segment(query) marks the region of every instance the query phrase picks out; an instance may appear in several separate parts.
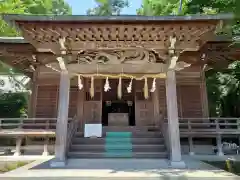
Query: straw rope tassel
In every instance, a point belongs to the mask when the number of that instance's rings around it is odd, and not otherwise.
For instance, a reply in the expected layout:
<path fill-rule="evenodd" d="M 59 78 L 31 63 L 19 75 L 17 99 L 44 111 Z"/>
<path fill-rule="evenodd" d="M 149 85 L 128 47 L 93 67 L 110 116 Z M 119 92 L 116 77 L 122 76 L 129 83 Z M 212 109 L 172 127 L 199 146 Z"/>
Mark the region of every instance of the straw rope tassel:
<path fill-rule="evenodd" d="M 82 80 L 80 75 L 78 75 L 78 88 L 81 90 L 83 87 Z"/>
<path fill-rule="evenodd" d="M 123 98 L 122 97 L 122 79 L 120 76 L 119 78 L 118 90 L 117 94 L 119 99 Z"/>
<path fill-rule="evenodd" d="M 147 99 L 149 98 L 148 85 L 147 79 L 145 76 L 144 90 L 144 98 Z"/>
<path fill-rule="evenodd" d="M 94 77 L 92 75 L 91 80 L 90 94 L 91 98 L 95 97 L 94 96 Z"/>

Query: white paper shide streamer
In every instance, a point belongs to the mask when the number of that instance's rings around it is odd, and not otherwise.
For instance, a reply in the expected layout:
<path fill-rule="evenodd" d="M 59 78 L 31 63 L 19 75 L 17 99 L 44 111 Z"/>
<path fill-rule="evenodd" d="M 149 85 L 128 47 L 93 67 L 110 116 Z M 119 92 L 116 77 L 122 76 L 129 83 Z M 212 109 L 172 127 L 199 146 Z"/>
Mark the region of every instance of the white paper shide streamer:
<path fill-rule="evenodd" d="M 152 87 L 150 91 L 151 92 L 155 92 L 156 88 L 156 78 L 153 79 Z"/>
<path fill-rule="evenodd" d="M 130 93 L 132 92 L 132 83 L 133 79 L 132 77 L 128 87 L 127 88 L 127 92 Z"/>
<path fill-rule="evenodd" d="M 109 81 L 107 76 L 104 87 L 104 92 L 108 92 L 111 88 L 109 84 Z"/>
<path fill-rule="evenodd" d="M 78 75 L 78 87 L 80 91 L 83 87 L 82 80 L 80 75 Z"/>

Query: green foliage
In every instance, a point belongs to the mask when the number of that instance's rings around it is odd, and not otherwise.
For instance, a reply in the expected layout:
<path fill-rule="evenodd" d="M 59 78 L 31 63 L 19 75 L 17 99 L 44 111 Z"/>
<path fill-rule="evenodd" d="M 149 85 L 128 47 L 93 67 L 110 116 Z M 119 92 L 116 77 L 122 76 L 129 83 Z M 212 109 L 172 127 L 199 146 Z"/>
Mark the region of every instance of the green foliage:
<path fill-rule="evenodd" d="M 128 0 L 95 0 L 97 4 L 97 7 L 90 9 L 87 12 L 88 15 L 98 15 L 102 16 L 115 15 L 119 15 L 121 11 L 123 8 L 128 6 Z"/>
<path fill-rule="evenodd" d="M 25 12 L 26 8 L 26 7 L 21 0 L 0 0 L 0 12 L 3 14 L 7 13 L 18 14 L 23 14 Z M 3 21 L 1 17 L 0 18 L 0 36 L 14 36 L 18 35 L 14 29 L 10 27 Z"/>
<path fill-rule="evenodd" d="M 4 173 L 18 168 L 23 166 L 29 163 L 30 162 L 26 162 L 20 161 L 18 162 L 7 162 L 3 164 L 0 165 L 0 173 Z"/>
<path fill-rule="evenodd" d="M 238 0 L 192 0 L 187 3 L 188 8 L 187 12 L 191 14 L 201 13 L 201 14 L 206 12 L 207 9 L 211 9 L 215 12 L 220 13 L 224 13 L 229 12 L 234 13 L 238 13 L 239 7 L 240 4 Z"/>
<path fill-rule="evenodd" d="M 69 5 L 63 0 L 0 0 L 0 10 L 1 14 L 52 14 L 56 15 L 71 14 L 71 9 Z M 19 36 L 20 34 L 16 32 L 14 28 L 9 27 L 0 17 L 0 36 Z"/>
<path fill-rule="evenodd" d="M 140 15 L 156 16 L 163 15 L 173 15 L 180 14 L 179 12 L 180 0 L 160 0 L 162 1 L 156 0 L 143 0 L 143 3 L 141 8 L 137 10 L 137 14 Z M 187 1 L 185 0 L 183 0 L 182 3 L 182 9 L 181 14 L 185 12 L 186 10 L 186 5 Z"/>
<path fill-rule="evenodd" d="M 229 160 L 223 161 L 205 161 L 205 163 L 207 163 L 218 168 L 222 169 L 231 173 L 233 173 L 239 176 L 240 174 L 240 163 L 239 161 L 231 160 L 227 159 Z"/>
<path fill-rule="evenodd" d="M 239 12 L 240 6 L 240 1 L 238 0 L 192 0 L 187 3 L 187 8 L 186 13 L 191 14 L 208 14 L 227 13 L 231 13 L 235 14 L 235 20 L 232 25 L 231 27 L 224 27 L 224 29 L 222 29 L 222 33 L 227 34 L 231 33 L 233 36 L 238 35 L 240 34 L 240 29 L 239 20 L 240 10 Z"/>
<path fill-rule="evenodd" d="M 22 0 L 23 4 L 27 7 L 24 12 L 26 13 L 35 14 L 48 14 L 61 15 L 70 14 L 72 13 L 71 10 L 70 6 L 63 0 Z"/>
<path fill-rule="evenodd" d="M 0 95 L 0 118 L 6 117 L 11 118 L 20 117 L 25 115 L 26 113 L 27 106 L 27 102 L 26 93 L 5 93 Z"/>
<path fill-rule="evenodd" d="M 240 62 L 238 61 L 233 62 L 235 63 L 230 64 L 229 68 L 224 70 L 219 71 L 217 70 L 211 70 L 207 72 L 206 73 L 207 86 L 209 103 L 211 116 L 233 117 L 239 117 L 240 115 Z"/>

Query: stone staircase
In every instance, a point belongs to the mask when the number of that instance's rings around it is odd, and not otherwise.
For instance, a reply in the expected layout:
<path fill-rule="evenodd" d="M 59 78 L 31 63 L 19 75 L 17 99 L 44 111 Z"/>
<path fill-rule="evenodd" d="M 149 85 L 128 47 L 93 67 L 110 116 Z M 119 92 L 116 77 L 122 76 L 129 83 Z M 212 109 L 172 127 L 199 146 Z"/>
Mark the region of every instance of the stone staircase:
<path fill-rule="evenodd" d="M 73 138 L 68 153 L 68 158 L 167 158 L 168 154 L 164 143 L 164 139 L 162 135 L 159 131 L 148 131 L 147 128 L 127 127 L 103 127 L 103 138 L 84 138 L 82 132 L 77 132 Z"/>

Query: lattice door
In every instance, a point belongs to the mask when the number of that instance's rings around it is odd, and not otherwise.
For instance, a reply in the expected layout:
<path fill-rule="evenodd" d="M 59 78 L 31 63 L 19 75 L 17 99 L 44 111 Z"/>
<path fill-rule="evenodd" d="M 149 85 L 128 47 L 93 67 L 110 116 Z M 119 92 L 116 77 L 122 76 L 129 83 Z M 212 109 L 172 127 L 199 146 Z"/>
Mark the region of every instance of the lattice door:
<path fill-rule="evenodd" d="M 143 89 L 144 85 L 143 81 L 137 81 L 136 83 L 135 102 L 135 111 L 136 125 L 139 126 L 149 126 L 153 125 L 154 121 L 154 108 L 152 99 L 152 95 L 150 91 L 151 86 L 152 82 L 149 80 L 148 79 L 149 94 L 149 98 L 147 99 L 144 98 L 144 94 Z"/>
<path fill-rule="evenodd" d="M 84 121 L 89 124 L 92 123 L 101 123 L 102 109 L 102 91 L 101 93 L 102 88 L 102 84 L 100 79 L 96 79 L 94 82 L 94 88 L 95 94 L 94 92 L 94 96 L 92 99 L 90 96 L 89 90 L 91 83 L 90 79 L 86 79 L 88 80 L 85 80 L 85 84 L 84 89 L 85 93 L 84 108 Z"/>

